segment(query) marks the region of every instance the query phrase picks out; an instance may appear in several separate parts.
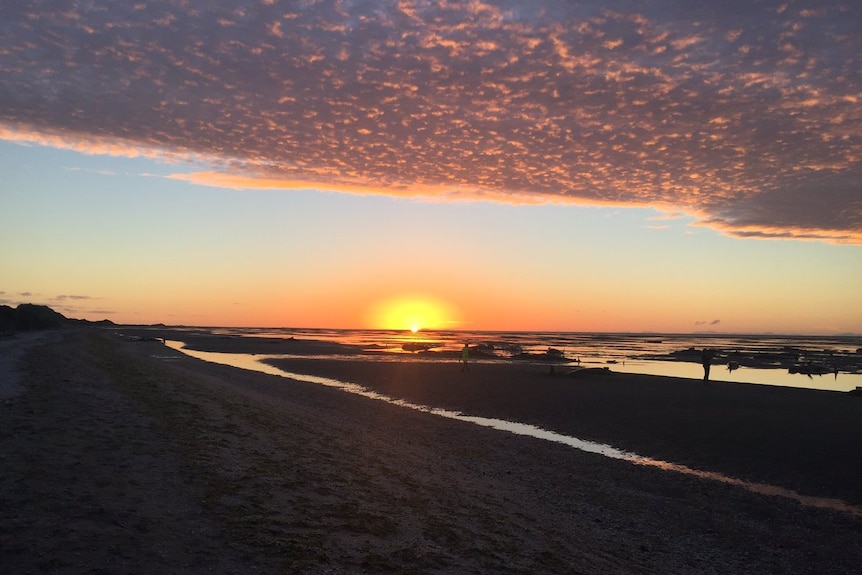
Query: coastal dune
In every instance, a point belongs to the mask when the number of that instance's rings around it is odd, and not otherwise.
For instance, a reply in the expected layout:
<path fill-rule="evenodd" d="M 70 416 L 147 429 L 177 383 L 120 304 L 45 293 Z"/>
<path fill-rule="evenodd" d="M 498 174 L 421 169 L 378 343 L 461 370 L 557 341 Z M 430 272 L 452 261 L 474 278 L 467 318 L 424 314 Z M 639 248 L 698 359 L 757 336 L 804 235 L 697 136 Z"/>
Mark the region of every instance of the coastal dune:
<path fill-rule="evenodd" d="M 759 495 L 729 484 L 614 460 L 543 440 L 504 433 L 307 383 L 194 360 L 155 341 L 134 341 L 108 330 L 80 329 L 34 345 L 17 362 L 21 392 L 0 404 L 0 448 L 4 471 L 0 476 L 0 572 L 249 572 L 272 573 L 827 573 L 852 572 L 862 562 L 862 518 L 851 513 L 805 506 L 787 498 Z M 858 398 L 839 396 L 849 406 L 773 389 L 746 396 L 736 388 L 710 384 L 703 388 L 665 379 L 598 373 L 575 378 L 547 375 L 547 367 L 475 365 L 463 375 L 456 364 L 344 362 L 317 359 L 279 365 L 292 371 L 336 377 L 421 403 L 532 423 L 656 455 L 687 457 L 699 442 L 703 465 L 722 460 L 719 471 L 742 470 L 753 478 L 808 491 L 825 479 L 806 450 L 826 450 L 837 459 L 859 453 L 840 445 L 860 436 Z M 724 415 L 756 402 L 759 416 L 739 416 L 749 426 L 746 442 L 780 448 L 780 431 L 791 428 L 803 403 L 815 422 L 836 418 L 815 443 L 799 443 L 804 433 L 790 438 L 804 462 L 792 468 L 789 454 L 776 458 L 771 475 L 746 461 L 756 455 L 704 437 L 729 425 L 703 422 L 708 405 Z M 853 497 L 847 486 L 836 480 L 815 495 Z"/>

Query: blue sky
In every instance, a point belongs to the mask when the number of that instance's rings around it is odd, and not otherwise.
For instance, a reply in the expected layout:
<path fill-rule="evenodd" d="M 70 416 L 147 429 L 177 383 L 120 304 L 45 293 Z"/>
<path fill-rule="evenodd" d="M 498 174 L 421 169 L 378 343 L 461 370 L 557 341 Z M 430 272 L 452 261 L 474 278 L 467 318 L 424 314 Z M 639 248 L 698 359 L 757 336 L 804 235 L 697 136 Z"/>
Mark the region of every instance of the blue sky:
<path fill-rule="evenodd" d="M 859 247 L 812 242 L 734 239 L 693 223 L 691 218 L 664 219 L 656 210 L 545 205 L 517 206 L 488 202 L 427 202 L 382 196 L 360 196 L 316 191 L 230 190 L 200 186 L 155 175 L 178 170 L 177 165 L 2 143 L 3 213 L 0 219 L 5 270 L 2 300 L 11 305 L 29 300 L 51 305 L 74 317 L 108 318 L 127 323 L 180 323 L 200 325 L 272 325 L 314 327 L 369 327 L 364 313 L 378 299 L 415 295 L 448 301 L 460 311 L 452 328 L 671 331 L 735 331 L 848 332 L 859 321 L 858 286 L 862 284 Z"/>

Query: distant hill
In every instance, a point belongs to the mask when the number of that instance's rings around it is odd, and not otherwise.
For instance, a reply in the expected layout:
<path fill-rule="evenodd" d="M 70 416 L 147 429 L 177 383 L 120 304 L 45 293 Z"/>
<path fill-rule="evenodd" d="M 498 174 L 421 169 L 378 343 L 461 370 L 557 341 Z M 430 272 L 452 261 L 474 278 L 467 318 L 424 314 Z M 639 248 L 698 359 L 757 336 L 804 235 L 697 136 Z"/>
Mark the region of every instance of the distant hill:
<path fill-rule="evenodd" d="M 22 331 L 28 331 L 60 328 L 75 324 L 90 324 L 91 322 L 84 320 L 69 319 L 47 306 L 32 304 L 21 304 L 14 308 L 4 305 L 0 305 L 0 333 L 14 333 Z M 97 324 L 113 323 L 107 320 L 103 320 Z"/>

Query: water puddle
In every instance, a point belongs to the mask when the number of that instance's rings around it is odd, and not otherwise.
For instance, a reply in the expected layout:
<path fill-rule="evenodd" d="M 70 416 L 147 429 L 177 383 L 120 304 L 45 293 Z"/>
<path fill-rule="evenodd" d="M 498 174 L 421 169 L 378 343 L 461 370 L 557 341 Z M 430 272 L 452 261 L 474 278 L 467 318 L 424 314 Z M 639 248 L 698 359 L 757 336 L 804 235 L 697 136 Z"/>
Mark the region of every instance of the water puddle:
<path fill-rule="evenodd" d="M 288 372 L 265 363 L 261 360 L 277 358 L 281 356 L 204 352 L 186 349 L 182 341 L 165 340 L 166 346 L 194 358 L 210 362 L 340 389 L 346 392 L 446 418 L 472 423 L 481 426 L 562 444 L 587 452 L 611 458 L 733 485 L 755 493 L 792 499 L 803 505 L 840 511 L 862 518 L 862 509 L 837 499 L 808 496 L 778 486 L 746 481 L 716 472 L 698 470 L 679 464 L 655 459 L 619 449 L 612 446 L 565 435 L 527 424 L 498 419 L 466 415 L 459 412 L 421 405 L 383 395 L 357 384 L 324 377 Z"/>

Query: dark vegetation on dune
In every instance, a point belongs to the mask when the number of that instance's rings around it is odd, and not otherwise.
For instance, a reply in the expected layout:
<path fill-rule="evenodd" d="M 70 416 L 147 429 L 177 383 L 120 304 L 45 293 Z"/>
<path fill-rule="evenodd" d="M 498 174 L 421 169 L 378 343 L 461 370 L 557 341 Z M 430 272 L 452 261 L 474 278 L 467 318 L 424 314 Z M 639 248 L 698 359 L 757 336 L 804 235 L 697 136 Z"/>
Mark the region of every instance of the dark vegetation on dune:
<path fill-rule="evenodd" d="M 25 303 L 19 305 L 15 308 L 5 305 L 0 305 L 0 335 L 12 335 L 21 332 L 69 327 L 74 325 L 95 323 L 85 320 L 71 319 L 45 305 L 41 305 Z M 96 324 L 111 324 L 110 320 L 102 320 Z"/>

